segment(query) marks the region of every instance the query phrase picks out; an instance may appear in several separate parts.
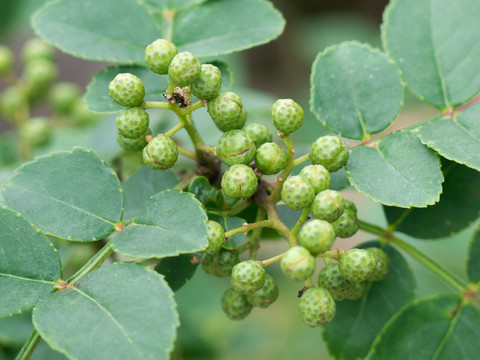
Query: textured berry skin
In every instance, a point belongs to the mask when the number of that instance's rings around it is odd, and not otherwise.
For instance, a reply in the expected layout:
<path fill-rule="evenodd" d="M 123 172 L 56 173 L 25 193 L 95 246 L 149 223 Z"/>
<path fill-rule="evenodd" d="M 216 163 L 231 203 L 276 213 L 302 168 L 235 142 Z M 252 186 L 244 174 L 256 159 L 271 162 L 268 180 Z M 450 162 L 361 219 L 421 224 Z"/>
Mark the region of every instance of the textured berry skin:
<path fill-rule="evenodd" d="M 236 164 L 227 169 L 222 178 L 221 187 L 226 195 L 232 198 L 248 198 L 253 195 L 256 191 L 258 187 L 258 179 L 253 170 L 249 167 L 245 165 L 241 164 Z"/>
<path fill-rule="evenodd" d="M 316 255 L 324 252 L 330 250 L 331 246 L 332 246 L 335 239 L 335 234 L 333 226 L 329 223 L 323 220 L 313 219 L 313 220 L 306 222 L 302 227 L 299 232 L 298 237 L 299 244 L 309 250 L 312 255 Z"/>
<path fill-rule="evenodd" d="M 285 168 L 287 164 L 288 158 L 287 154 L 284 148 L 275 143 L 271 142 L 268 142 L 261 145 L 257 150 L 255 157 L 255 163 L 257 167 L 263 174 L 268 175 L 276 174 Z"/>
<path fill-rule="evenodd" d="M 203 64 L 201 67 L 201 72 L 199 76 L 195 82 L 191 86 L 191 90 L 193 94 L 200 99 L 210 100 L 214 98 L 218 95 L 222 83 L 221 72 L 219 68 L 213 65 L 209 64 Z"/>
<path fill-rule="evenodd" d="M 149 124 L 149 116 L 147 112 L 141 108 L 137 107 L 134 107 L 127 109 L 120 112 L 115 121 L 117 127 L 118 133 L 124 137 L 132 139 L 136 139 L 143 135 L 147 132 Z"/>
<path fill-rule="evenodd" d="M 263 144 L 267 142 L 271 142 L 272 140 L 272 135 L 269 130 L 265 125 L 258 123 L 249 123 L 244 126 L 243 129 L 252 139 L 256 145 L 257 149 Z"/>
<path fill-rule="evenodd" d="M 237 251 L 233 250 L 221 249 L 220 251 L 214 254 L 207 254 L 203 257 L 202 262 L 202 267 L 206 273 L 219 277 L 224 277 L 230 275 L 234 266 L 239 262 L 239 255 Z"/>
<path fill-rule="evenodd" d="M 117 140 L 119 144 L 124 150 L 131 151 L 139 151 L 143 149 L 147 144 L 145 137 L 152 134 L 152 131 L 149 129 L 147 129 L 147 132 L 139 137 L 134 139 L 126 138 L 121 135 L 117 135 Z"/>
<path fill-rule="evenodd" d="M 170 64 L 172 60 L 178 53 L 178 51 L 174 44 L 166 40 L 162 39 L 157 39 L 146 47 L 145 52 L 145 61 L 148 68 L 154 73 L 163 75 L 168 73 L 168 69 Z"/>
<path fill-rule="evenodd" d="M 13 53 L 9 47 L 2 45 L 0 45 L 0 75 L 3 75 L 8 73 L 13 70 L 14 62 L 14 57 Z"/>
<path fill-rule="evenodd" d="M 316 194 L 322 191 L 330 188 L 331 182 L 330 173 L 321 165 L 309 165 L 304 167 L 301 171 L 299 175 L 305 179 L 313 188 Z"/>
<path fill-rule="evenodd" d="M 300 128 L 303 122 L 304 114 L 302 107 L 294 101 L 290 99 L 278 99 L 271 108 L 273 123 L 277 129 L 285 134 L 289 134 L 295 131 Z"/>
<path fill-rule="evenodd" d="M 218 95 L 218 96 L 208 102 L 208 111 L 210 116 L 220 130 L 226 132 L 234 129 L 238 129 L 242 128 L 246 120 L 246 112 L 242 114 L 243 107 L 241 99 L 238 95 L 232 92 L 227 92 Z"/>
<path fill-rule="evenodd" d="M 343 197 L 339 192 L 332 190 L 328 189 L 321 192 L 316 195 L 313 201 L 311 209 L 312 216 L 317 219 L 326 220 L 324 221 L 332 222 L 336 221 L 342 214 L 344 210 Z"/>
<path fill-rule="evenodd" d="M 342 254 L 339 260 L 339 269 L 343 276 L 348 280 L 354 282 L 358 282 L 365 281 L 369 279 L 376 265 L 375 260 L 375 256 L 370 252 L 366 250 L 362 249 L 351 249 Z"/>
<path fill-rule="evenodd" d="M 178 152 L 177 147 L 175 143 L 169 136 L 162 135 L 158 135 L 152 139 L 143 150 L 143 162 L 147 165 L 154 169 L 160 169 L 162 170 L 170 168 L 174 165 L 177 160 L 178 156 Z"/>
<path fill-rule="evenodd" d="M 281 270 L 289 279 L 297 281 L 303 281 L 309 278 L 313 273 L 315 269 L 315 259 L 306 248 L 299 246 L 295 246 L 286 251 L 282 258 L 281 263 Z"/>
<path fill-rule="evenodd" d="M 22 57 L 25 63 L 38 59 L 53 60 L 55 52 L 53 48 L 38 38 L 33 38 L 26 42 L 22 50 Z"/>
<path fill-rule="evenodd" d="M 335 136 L 328 135 L 319 138 L 312 144 L 310 152 L 310 157 L 312 164 L 318 164 L 322 165 L 330 172 L 334 172 L 345 166 L 349 157 L 349 152 L 347 147 L 344 142 Z"/>
<path fill-rule="evenodd" d="M 360 299 L 363 295 L 366 287 L 366 282 L 362 281 L 362 282 L 354 282 L 352 288 L 347 291 L 346 292 L 346 299 L 351 300 L 356 300 Z"/>
<path fill-rule="evenodd" d="M 23 78 L 29 87 L 30 95 L 32 97 L 36 97 L 43 94 L 54 82 L 58 75 L 58 68 L 52 61 L 40 58 L 30 61 L 25 64 L 23 75 Z"/>
<path fill-rule="evenodd" d="M 207 231 L 208 247 L 204 250 L 208 254 L 213 254 L 217 252 L 222 248 L 225 238 L 225 233 L 223 227 L 217 222 L 208 219 L 207 224 Z"/>
<path fill-rule="evenodd" d="M 55 112 L 65 115 L 66 114 L 70 114 L 73 110 L 77 101 L 81 96 L 81 91 L 79 87 L 74 83 L 66 82 L 61 82 L 55 84 L 50 90 L 49 97 L 50 103 Z"/>
<path fill-rule="evenodd" d="M 45 145 L 49 141 L 51 134 L 51 127 L 49 122 L 47 118 L 43 117 L 35 117 L 23 124 L 20 130 L 20 134 L 22 139 L 29 144 L 34 147 Z"/>
<path fill-rule="evenodd" d="M 387 254 L 380 248 L 373 247 L 365 249 L 375 256 L 375 267 L 372 272 L 370 276 L 369 280 L 374 281 L 379 281 L 385 278 L 388 272 L 390 264 L 390 260 Z"/>
<path fill-rule="evenodd" d="M 125 107 L 140 106 L 142 103 L 145 95 L 145 91 L 143 83 L 138 77 L 130 73 L 120 73 L 109 83 L 109 94 L 112 99 L 117 103 Z"/>
<path fill-rule="evenodd" d="M 266 273 L 262 266 L 253 260 L 249 260 L 238 263 L 234 266 L 232 270 L 231 285 L 234 290 L 240 293 L 245 294 L 249 294 L 253 293 L 258 290 L 264 285 Z"/>
<path fill-rule="evenodd" d="M 233 289 L 229 288 L 231 289 L 226 290 L 222 297 L 221 302 L 222 308 L 226 315 L 232 320 L 240 320 L 244 318 L 249 314 L 252 309 L 252 305 L 248 302 L 246 296 L 237 292 Z"/>
<path fill-rule="evenodd" d="M 252 293 L 247 295 L 247 299 L 249 303 L 256 307 L 265 308 L 271 305 L 278 297 L 279 293 L 279 289 L 273 277 L 266 273 L 264 285 L 258 290 Z"/>
<path fill-rule="evenodd" d="M 222 135 L 219 140 L 219 143 L 216 149 L 218 155 L 221 161 L 229 166 L 237 164 L 248 164 L 254 157 L 256 152 L 256 148 L 254 143 L 247 133 L 241 130 L 230 130 Z"/>
<path fill-rule="evenodd" d="M 318 287 L 314 288 L 310 288 L 305 291 L 302 296 L 299 303 L 299 309 L 300 315 L 306 324 L 311 327 L 316 327 L 330 323 L 334 319 L 336 312 L 336 304 L 331 294 L 327 290 Z"/>
<path fill-rule="evenodd" d="M 344 209 L 344 211 L 338 219 L 332 223 L 335 231 L 336 235 L 341 238 L 348 238 L 356 234 L 359 228 L 359 225 L 357 221 L 357 216 L 353 211 L 348 209 Z"/>
<path fill-rule="evenodd" d="M 318 279 L 318 286 L 324 288 L 332 293 L 337 293 L 344 292 L 352 288 L 353 283 L 345 278 L 340 272 L 338 263 L 329 263 L 320 271 Z"/>
<path fill-rule="evenodd" d="M 344 210 L 346 210 L 347 209 L 352 211 L 356 216 L 357 214 L 357 208 L 354 202 L 350 201 L 351 200 L 344 199 Z"/>
<path fill-rule="evenodd" d="M 281 194 L 281 198 L 287 206 L 295 210 L 299 210 L 310 206 L 315 196 L 314 190 L 308 182 L 304 180 L 301 176 L 290 176 L 285 182 L 282 189 Z"/>
<path fill-rule="evenodd" d="M 181 52 L 176 55 L 172 60 L 168 68 L 168 73 L 170 80 L 174 82 L 176 86 L 183 87 L 194 83 L 200 75 L 201 71 L 201 65 L 199 61 L 195 55 L 189 52 Z"/>

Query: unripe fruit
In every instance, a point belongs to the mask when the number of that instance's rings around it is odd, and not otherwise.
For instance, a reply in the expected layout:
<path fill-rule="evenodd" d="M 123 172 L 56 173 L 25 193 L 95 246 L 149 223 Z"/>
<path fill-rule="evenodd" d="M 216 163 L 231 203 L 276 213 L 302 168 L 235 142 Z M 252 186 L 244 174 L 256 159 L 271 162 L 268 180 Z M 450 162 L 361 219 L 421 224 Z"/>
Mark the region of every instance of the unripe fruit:
<path fill-rule="evenodd" d="M 315 259 L 306 248 L 299 246 L 295 246 L 286 251 L 282 258 L 281 263 L 281 270 L 289 279 L 297 281 L 303 281 L 309 278 L 313 273 L 315 269 Z"/>
<path fill-rule="evenodd" d="M 109 94 L 112 99 L 119 104 L 126 107 L 139 106 L 142 104 L 145 95 L 145 91 L 143 83 L 138 77 L 130 73 L 119 73 L 109 84 Z"/>
<path fill-rule="evenodd" d="M 363 282 L 354 282 L 352 288 L 345 292 L 346 296 L 346 299 L 351 300 L 356 300 L 360 299 L 363 295 L 365 291 L 366 286 L 366 282 L 362 281 Z"/>
<path fill-rule="evenodd" d="M 31 119 L 27 123 L 23 124 L 20 130 L 20 134 L 22 139 L 33 147 L 41 146 L 46 144 L 49 140 L 51 135 L 51 127 L 49 122 L 47 118 L 43 117 L 36 117 Z"/>
<path fill-rule="evenodd" d="M 304 180 L 301 176 L 290 176 L 285 182 L 282 189 L 281 194 L 281 198 L 287 206 L 295 210 L 299 210 L 310 206 L 315 196 L 314 190 L 308 182 Z"/>
<path fill-rule="evenodd" d="M 201 65 L 197 57 L 193 54 L 189 52 L 182 52 L 174 56 L 168 68 L 168 73 L 170 80 L 180 87 L 184 87 L 194 83 L 200 75 L 201 71 Z"/>
<path fill-rule="evenodd" d="M 345 166 L 349 157 L 349 152 L 345 143 L 336 136 L 327 135 L 319 138 L 312 144 L 310 152 L 310 159 L 313 164 L 318 164 L 322 165 L 330 172 L 334 172 Z"/>
<path fill-rule="evenodd" d="M 334 222 L 340 217 L 344 210 L 343 197 L 339 192 L 332 190 L 328 189 L 321 192 L 316 195 L 313 201 L 311 209 L 312 216 L 317 219 L 324 220 L 330 222 Z"/>
<path fill-rule="evenodd" d="M 300 315 L 305 323 L 311 327 L 316 327 L 330 323 L 334 319 L 336 312 L 336 304 L 331 294 L 327 290 L 320 288 L 308 288 L 303 294 L 299 303 L 299 309 Z"/>
<path fill-rule="evenodd" d="M 40 39 L 38 38 L 33 38 L 26 42 L 23 47 L 22 52 L 22 57 L 25 63 L 38 59 L 53 60 L 55 52 L 53 48 Z"/>
<path fill-rule="evenodd" d="M 9 47 L 2 45 L 0 45 L 0 75 L 8 74 L 9 72 L 13 71 L 14 63 L 14 57 L 13 53 Z"/>
<path fill-rule="evenodd" d="M 344 211 L 340 217 L 335 221 L 332 224 L 334 228 L 336 235 L 341 238 L 348 238 L 356 234 L 359 228 L 359 224 L 358 224 L 356 215 L 353 211 L 348 209 L 344 209 Z"/>
<path fill-rule="evenodd" d="M 232 198 L 248 198 L 253 195 L 256 191 L 258 187 L 258 179 L 253 170 L 249 167 L 245 165 L 241 164 L 236 164 L 227 169 L 222 178 L 221 187 L 226 195 Z"/>
<path fill-rule="evenodd" d="M 301 171 L 299 175 L 305 179 L 313 188 L 316 194 L 324 190 L 329 189 L 331 184 L 331 180 L 330 173 L 321 165 L 309 165 L 304 167 Z"/>
<path fill-rule="evenodd" d="M 24 110 L 27 105 L 27 100 L 23 91 L 19 87 L 15 86 L 10 86 L 5 89 L 1 94 L 0 102 L 1 106 L 1 110 L 5 117 L 11 122 L 15 122 L 21 118 Z"/>
<path fill-rule="evenodd" d="M 228 276 L 232 273 L 232 269 L 239 261 L 239 255 L 237 251 L 233 250 L 222 249 L 218 252 L 213 254 L 205 254 L 202 260 L 202 266 L 203 270 L 207 273 L 219 277 L 223 277 Z"/>
<path fill-rule="evenodd" d="M 253 306 L 247 301 L 246 296 L 237 292 L 233 289 L 227 289 L 223 295 L 221 301 L 222 308 L 226 315 L 232 320 L 240 320 L 246 317 L 250 312 Z"/>
<path fill-rule="evenodd" d="M 213 254 L 218 252 L 222 247 L 225 240 L 225 233 L 223 227 L 217 222 L 208 219 L 207 224 L 207 231 L 208 247 L 204 250 L 208 254 Z"/>
<path fill-rule="evenodd" d="M 249 303 L 256 307 L 266 308 L 272 304 L 278 297 L 279 293 L 279 289 L 273 277 L 266 273 L 264 285 L 258 290 L 252 293 L 247 295 L 247 299 Z"/>
<path fill-rule="evenodd" d="M 25 81 L 29 88 L 30 96 L 34 98 L 39 96 L 43 94 L 52 84 L 58 76 L 58 68 L 52 61 L 40 58 L 30 61 L 25 64 L 23 75 L 22 75 Z"/>
<path fill-rule="evenodd" d="M 174 44 L 166 40 L 162 39 L 157 39 L 146 47 L 145 52 L 145 61 L 148 68 L 153 72 L 160 75 L 167 74 L 169 66 L 172 60 L 178 53 L 178 51 Z"/>
<path fill-rule="evenodd" d="M 55 112 L 65 115 L 66 114 L 70 114 L 73 110 L 77 102 L 81 96 L 81 91 L 79 87 L 74 83 L 66 82 L 61 82 L 55 84 L 50 90 L 49 97 L 50 103 Z"/>
<path fill-rule="evenodd" d="M 124 137 L 132 139 L 136 139 L 143 135 L 147 132 L 149 124 L 149 116 L 147 112 L 141 108 L 137 107 L 133 107 L 128 109 L 127 109 L 120 112 L 115 121 L 118 133 Z"/>
<path fill-rule="evenodd" d="M 218 155 L 221 161 L 230 166 L 237 164 L 249 164 L 255 155 L 256 149 L 255 144 L 248 134 L 240 130 L 232 130 L 225 133 L 220 137 L 218 145 L 216 149 Z"/>
<path fill-rule="evenodd" d="M 351 210 L 356 216 L 357 214 L 357 208 L 354 202 L 350 201 L 351 200 L 344 199 L 344 210 Z"/>
<path fill-rule="evenodd" d="M 177 160 L 178 156 L 178 151 L 177 147 L 175 143 L 169 136 L 163 135 L 158 135 L 150 140 L 150 141 L 143 150 L 143 162 L 147 165 L 154 169 L 167 169 L 173 166 Z"/>
<path fill-rule="evenodd" d="M 216 97 L 208 102 L 208 112 L 210 116 L 220 130 L 226 132 L 230 130 L 242 128 L 246 120 L 246 112 L 242 113 L 243 107 L 241 99 L 238 95 L 232 92 L 225 92 L 227 93 L 220 94 Z"/>
<path fill-rule="evenodd" d="M 345 292 L 353 287 L 353 283 L 345 278 L 340 272 L 338 263 L 329 263 L 320 271 L 318 279 L 318 286 L 324 288 L 332 293 L 336 293 Z"/>
<path fill-rule="evenodd" d="M 82 98 L 81 98 L 76 101 L 76 102 L 74 106 L 72 115 L 77 124 L 82 125 L 88 125 L 100 119 L 100 115 L 96 113 L 89 111 L 85 103 Z"/>
<path fill-rule="evenodd" d="M 390 260 L 387 254 L 380 248 L 373 247 L 365 249 L 375 256 L 375 267 L 370 275 L 369 280 L 374 281 L 379 281 L 383 279 L 387 275 L 389 268 L 390 264 Z"/>
<path fill-rule="evenodd" d="M 249 123 L 244 126 L 242 130 L 246 132 L 252 139 L 256 145 L 257 149 L 263 144 L 267 142 L 271 142 L 272 140 L 272 135 L 269 130 L 265 125 L 258 123 Z"/>
<path fill-rule="evenodd" d="M 192 94 L 201 99 L 211 100 L 217 96 L 219 91 L 221 87 L 222 80 L 221 76 L 221 72 L 219 68 L 213 65 L 209 64 L 203 64 L 201 67 L 201 72 L 199 76 L 195 82 L 191 86 Z"/>
<path fill-rule="evenodd" d="M 268 175 L 275 174 L 282 170 L 286 167 L 288 159 L 285 149 L 281 147 L 277 144 L 272 142 L 267 142 L 269 143 L 265 143 L 258 148 L 255 157 L 255 163 L 257 167 L 263 174 Z"/>
<path fill-rule="evenodd" d="M 152 134 L 152 131 L 149 129 L 147 129 L 147 132 L 139 137 L 134 139 L 126 138 L 119 134 L 117 137 L 117 140 L 119 144 L 124 150 L 131 151 L 139 151 L 143 149 L 147 144 L 145 137 Z"/>
<path fill-rule="evenodd" d="M 299 232 L 298 237 L 299 244 L 309 250 L 312 255 L 316 255 L 324 252 L 329 250 L 332 246 L 335 239 L 335 233 L 332 224 L 329 223 L 323 220 L 314 219 L 305 223 L 302 227 Z"/>
<path fill-rule="evenodd" d="M 302 107 L 294 101 L 290 99 L 278 99 L 274 104 L 271 111 L 272 113 L 273 124 L 277 129 L 285 134 L 289 134 L 295 131 L 300 128 L 303 122 L 304 114 Z"/>
<path fill-rule="evenodd" d="M 239 263 L 234 266 L 232 270 L 231 285 L 234 290 L 240 293 L 245 294 L 250 294 L 260 289 L 264 285 L 266 272 L 260 264 L 253 260 L 248 260 Z"/>
<path fill-rule="evenodd" d="M 358 282 L 365 281 L 369 279 L 376 265 L 375 260 L 375 256 L 370 252 L 366 250 L 362 249 L 351 249 L 342 254 L 339 260 L 339 269 L 343 276 L 348 280 L 354 282 Z"/>

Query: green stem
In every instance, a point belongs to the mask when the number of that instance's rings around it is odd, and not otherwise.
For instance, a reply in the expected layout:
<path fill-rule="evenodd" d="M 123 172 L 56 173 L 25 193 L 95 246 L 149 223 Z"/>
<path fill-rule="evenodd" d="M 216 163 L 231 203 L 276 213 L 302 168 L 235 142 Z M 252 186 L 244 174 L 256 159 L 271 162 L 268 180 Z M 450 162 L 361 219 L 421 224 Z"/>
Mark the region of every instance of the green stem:
<path fill-rule="evenodd" d="M 179 113 L 184 116 L 185 116 L 191 113 L 196 110 L 201 108 L 205 106 L 205 103 L 201 100 L 197 102 L 188 106 L 186 108 L 180 109 L 180 107 L 178 113 Z"/>
<path fill-rule="evenodd" d="M 26 341 L 22 347 L 15 360 L 29 360 L 32 355 L 38 343 L 41 338 L 39 334 L 36 329 L 33 329 L 29 337 Z"/>
<path fill-rule="evenodd" d="M 293 167 L 295 167 L 310 159 L 310 154 L 308 153 L 298 158 L 293 161 Z"/>
<path fill-rule="evenodd" d="M 251 248 L 251 244 L 250 242 L 246 242 L 236 248 L 236 251 L 240 254 L 247 250 L 247 249 Z"/>
<path fill-rule="evenodd" d="M 168 102 L 150 101 L 146 101 L 144 104 L 144 108 L 147 109 L 168 109 L 173 111 L 173 106 L 172 104 Z"/>
<path fill-rule="evenodd" d="M 162 15 L 165 20 L 166 20 L 166 24 L 165 28 L 166 30 L 164 35 L 166 40 L 171 41 L 172 41 L 173 35 L 173 18 L 174 20 L 176 14 L 174 10 L 164 10 L 163 14 Z"/>
<path fill-rule="evenodd" d="M 185 125 L 181 123 L 179 123 L 172 128 L 163 134 L 163 135 L 170 136 L 174 135 L 177 132 L 185 127 Z"/>
<path fill-rule="evenodd" d="M 296 235 L 292 234 L 285 224 L 280 220 L 275 203 L 271 201 L 267 200 L 267 202 L 263 205 L 268 215 L 268 218 L 273 221 L 274 226 L 273 228 L 280 232 L 287 240 L 290 247 L 297 246 L 296 239 Z"/>
<path fill-rule="evenodd" d="M 306 207 L 308 208 L 303 209 L 302 213 L 298 219 L 297 222 L 293 228 L 292 227 L 291 233 L 296 236 L 297 235 L 300 228 L 303 224 L 308 218 L 310 213 L 310 207 Z"/>
<path fill-rule="evenodd" d="M 195 152 L 193 152 L 177 144 L 177 148 L 179 153 L 189 158 L 196 160 L 196 156 Z"/>
<path fill-rule="evenodd" d="M 225 233 L 225 237 L 227 238 L 238 233 L 245 233 L 256 228 L 260 228 L 265 227 L 273 228 L 275 223 L 271 220 L 264 220 L 262 221 L 261 221 L 244 225 L 241 227 L 228 231 Z"/>
<path fill-rule="evenodd" d="M 190 183 L 196 175 L 195 174 L 193 171 L 192 173 L 191 173 L 183 178 L 180 183 L 175 186 L 174 189 L 182 190 L 186 188 Z"/>
<path fill-rule="evenodd" d="M 74 285 L 77 281 L 90 272 L 101 266 L 102 263 L 113 253 L 113 249 L 108 241 L 104 247 L 97 252 L 89 261 L 70 278 L 66 281 L 70 285 Z"/>
<path fill-rule="evenodd" d="M 263 267 L 265 267 L 270 265 L 281 260 L 284 254 L 285 253 L 281 253 L 281 254 L 275 256 L 271 258 L 261 261 L 256 261 Z"/>

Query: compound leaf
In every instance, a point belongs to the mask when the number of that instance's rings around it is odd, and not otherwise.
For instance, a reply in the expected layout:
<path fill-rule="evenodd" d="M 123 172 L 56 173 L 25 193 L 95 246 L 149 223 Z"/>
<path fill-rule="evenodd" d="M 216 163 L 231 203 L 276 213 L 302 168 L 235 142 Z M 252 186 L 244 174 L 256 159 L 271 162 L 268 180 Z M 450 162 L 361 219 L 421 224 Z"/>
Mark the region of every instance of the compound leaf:
<path fill-rule="evenodd" d="M 69 240 L 82 241 L 92 241 L 103 238 L 111 234 L 114 230 L 115 223 L 121 220 L 123 204 L 123 197 L 119 179 L 114 171 L 105 165 L 95 152 L 82 148 L 77 147 L 69 152 L 58 152 L 37 158 L 19 168 L 3 187 L 2 195 L 7 206 L 22 213 L 46 234 Z"/>
<path fill-rule="evenodd" d="M 179 323 L 177 311 L 172 292 L 161 275 L 144 266 L 133 263 L 115 263 L 91 272 L 77 282 L 74 286 L 52 294 L 42 300 L 33 310 L 33 322 L 36 329 L 51 347 L 65 354 L 70 358 L 81 359 L 168 359 Z"/>
<path fill-rule="evenodd" d="M 199 264 L 200 256 L 193 254 L 181 254 L 174 257 L 168 257 L 161 259 L 155 268 L 155 271 L 165 276 L 165 280 L 173 291 L 176 292 L 188 282 L 193 276 Z"/>
<path fill-rule="evenodd" d="M 473 235 L 470 243 L 469 254 L 467 262 L 467 271 L 470 282 L 480 282 L 480 225 Z"/>

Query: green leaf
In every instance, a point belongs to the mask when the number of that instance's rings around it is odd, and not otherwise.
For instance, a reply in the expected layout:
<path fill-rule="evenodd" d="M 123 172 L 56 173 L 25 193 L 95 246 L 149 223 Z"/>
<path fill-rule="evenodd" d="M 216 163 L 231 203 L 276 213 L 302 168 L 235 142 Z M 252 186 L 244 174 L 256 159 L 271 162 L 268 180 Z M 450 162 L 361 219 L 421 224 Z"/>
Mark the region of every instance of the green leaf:
<path fill-rule="evenodd" d="M 176 11 L 184 9 L 194 5 L 203 3 L 208 0 L 138 0 L 139 3 L 150 8 L 153 13 L 161 17 L 164 10 L 176 10 Z"/>
<path fill-rule="evenodd" d="M 71 152 L 59 152 L 40 157 L 20 167 L 2 188 L 2 195 L 7 205 L 23 214 L 46 234 L 69 240 L 82 241 L 92 241 L 106 237 L 113 232 L 115 223 L 121 220 L 123 204 L 122 192 L 119 180 L 114 171 L 106 166 L 102 160 L 91 150 L 76 147 Z"/>
<path fill-rule="evenodd" d="M 312 66 L 310 100 L 311 110 L 325 126 L 337 134 L 351 139 L 365 139 L 376 133 L 380 132 L 393 122 L 403 105 L 403 89 L 400 70 L 395 66 L 390 58 L 380 51 L 372 48 L 368 45 L 355 42 L 346 42 L 328 48 L 323 52 L 319 53 Z"/>
<path fill-rule="evenodd" d="M 447 159 L 463 164 L 480 171 L 480 102 L 473 105 L 457 115 L 455 119 L 437 117 L 430 120 L 420 127 L 415 130 L 421 142 L 434 150 Z"/>
<path fill-rule="evenodd" d="M 386 205 L 393 205 L 399 207 L 425 207 L 438 201 L 442 189 L 443 175 L 440 169 L 440 162 L 438 156 L 419 141 L 416 136 L 408 131 L 398 131 L 382 138 L 371 146 L 359 146 L 352 149 L 346 170 L 350 182 L 358 191 L 376 201 Z"/>
<path fill-rule="evenodd" d="M 6 318 L 0 320 L 0 347 L 21 347 L 30 334 L 33 328 L 31 320 L 31 313 L 26 313 L 17 315 Z"/>
<path fill-rule="evenodd" d="M 388 322 L 378 336 L 367 358 L 371 360 L 382 359 L 422 360 L 431 359 L 441 360 L 460 359 L 478 359 L 478 339 L 480 335 L 480 314 L 469 304 L 461 305 L 459 297 L 443 295 L 444 296 L 435 296 L 416 301 L 405 307 Z"/>
<path fill-rule="evenodd" d="M 3 166 L 13 164 L 19 161 L 19 140 L 17 136 L 13 133 L 8 133 L 0 135 L 0 166 Z"/>
<path fill-rule="evenodd" d="M 245 223 L 246 223 L 245 219 L 238 217 L 219 216 L 213 215 L 211 219 L 221 224 L 225 232 L 241 227 Z M 227 249 L 232 249 L 240 245 L 245 241 L 246 235 L 243 233 L 238 233 L 231 236 L 224 242 L 223 247 Z"/>
<path fill-rule="evenodd" d="M 71 55 L 95 61 L 107 61 L 125 63 L 137 63 L 144 64 L 144 55 L 145 47 L 160 36 L 160 32 L 154 20 L 149 14 L 146 8 L 131 0 L 61 0 L 55 2 L 51 2 L 35 14 L 32 19 L 32 25 L 37 34 L 51 44 Z"/>
<path fill-rule="evenodd" d="M 153 195 L 161 191 L 172 188 L 178 184 L 178 179 L 175 173 L 170 169 L 162 171 L 154 170 L 146 166 L 143 166 L 123 184 L 124 194 L 124 219 L 128 220 L 138 215 L 143 208 L 146 201 Z"/>
<path fill-rule="evenodd" d="M 451 236 L 472 224 L 480 215 L 479 209 L 480 197 L 480 173 L 474 170 L 447 160 L 443 160 L 442 164 L 445 180 L 439 203 L 424 209 L 401 209 L 393 207 L 385 207 L 385 212 L 388 222 L 392 224 L 399 220 L 396 230 L 417 238 L 433 239 Z"/>
<path fill-rule="evenodd" d="M 74 287 L 54 293 L 41 301 L 33 310 L 33 322 L 36 329 L 52 348 L 65 354 L 72 359 L 168 359 L 172 348 L 179 322 L 173 295 L 162 276 L 144 266 L 133 263 L 115 263 L 91 272 L 77 282 Z"/>
<path fill-rule="evenodd" d="M 408 87 L 420 98 L 441 109 L 458 106 L 466 102 L 480 91 L 480 72 L 478 66 L 480 59 L 480 49 L 478 41 L 478 33 L 480 33 L 480 23 L 477 18 L 480 11 L 480 3 L 476 0 L 431 0 L 427 1 L 407 0 L 393 0 L 385 13 L 382 29 L 382 38 L 385 49 L 401 68 Z"/>
<path fill-rule="evenodd" d="M 177 255 L 183 253 L 190 253 L 203 250 L 208 245 L 206 224 L 207 218 L 199 201 L 194 198 L 192 194 L 173 190 L 166 190 L 151 197 L 145 204 L 143 211 L 135 218 L 133 223 L 120 232 L 112 241 L 112 246 L 116 252 L 122 255 L 137 258 L 159 258 Z"/>
<path fill-rule="evenodd" d="M 360 299 L 355 301 L 346 300 L 341 302 L 337 302 L 337 309 L 335 319 L 324 330 L 323 335 L 330 352 L 338 359 L 353 359 L 364 358 L 378 333 L 389 319 L 403 306 L 413 300 L 416 286 L 414 277 L 411 269 L 401 254 L 388 245 L 384 250 L 388 255 L 391 262 L 388 274 L 382 281 L 368 283 L 364 296 Z M 362 243 L 358 248 L 365 248 L 374 246 L 378 247 L 378 242 Z"/>
<path fill-rule="evenodd" d="M 199 177 L 194 178 L 190 183 L 188 187 L 188 191 L 192 193 L 202 204 L 205 204 L 211 196 L 213 189 L 210 184 L 209 179 L 203 176 L 199 176 Z"/>
<path fill-rule="evenodd" d="M 469 254 L 467 262 L 467 271 L 470 282 L 480 282 L 480 227 L 479 225 L 473 235 L 470 243 Z"/>
<path fill-rule="evenodd" d="M 193 254 L 182 254 L 174 257 L 168 257 L 161 259 L 155 268 L 155 271 L 165 276 L 165 280 L 173 291 L 176 292 L 188 282 L 193 276 L 199 264 L 195 259 L 199 259 L 198 255 Z"/>
<path fill-rule="evenodd" d="M 42 233 L 20 214 L 5 207 L 0 207 L 0 255 L 0 287 L 1 291 L 0 312 L 0 318 L 23 312 L 35 305 L 41 298 L 49 294 L 53 289 L 54 282 L 62 277 L 62 270 L 60 260 L 57 251 Z"/>

